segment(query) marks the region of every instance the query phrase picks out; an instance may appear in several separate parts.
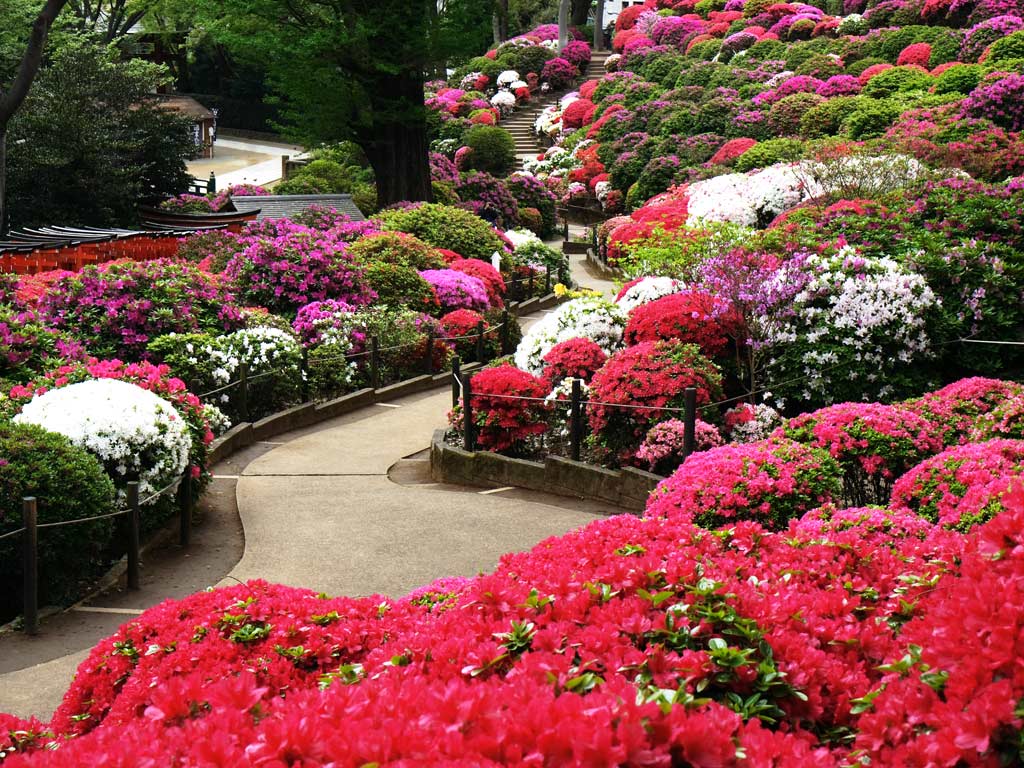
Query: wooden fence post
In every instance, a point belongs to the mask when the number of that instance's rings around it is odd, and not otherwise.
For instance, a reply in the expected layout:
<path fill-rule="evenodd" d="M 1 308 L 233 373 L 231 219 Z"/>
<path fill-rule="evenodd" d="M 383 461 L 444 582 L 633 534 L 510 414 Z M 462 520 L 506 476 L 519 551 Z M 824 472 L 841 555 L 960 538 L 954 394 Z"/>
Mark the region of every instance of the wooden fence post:
<path fill-rule="evenodd" d="M 452 377 L 451 383 L 452 389 L 452 404 L 454 409 L 459 404 L 461 393 L 461 360 L 457 355 L 453 358 L 451 371 Z"/>
<path fill-rule="evenodd" d="M 23 610 L 25 631 L 30 635 L 38 635 L 39 628 L 38 605 L 38 532 L 37 501 L 35 497 L 24 497 L 22 503 L 24 533 L 23 544 L 23 577 Z"/>
<path fill-rule="evenodd" d="M 370 361 L 371 385 L 374 390 L 379 389 L 381 384 L 380 373 L 380 364 L 379 341 L 376 335 L 370 337 L 371 350 Z"/>
<path fill-rule="evenodd" d="M 582 383 L 579 378 L 572 379 L 570 414 L 570 458 L 574 461 L 581 461 L 581 449 L 583 438 L 583 412 Z"/>
<path fill-rule="evenodd" d="M 191 540 L 193 507 L 192 466 L 186 466 L 179 488 L 179 542 L 182 547 L 188 547 Z"/>
<path fill-rule="evenodd" d="M 432 327 L 428 329 L 426 343 L 426 351 L 424 363 L 424 371 L 426 375 L 433 375 L 434 371 L 433 358 L 433 351 L 435 343 L 435 333 Z"/>
<path fill-rule="evenodd" d="M 128 589 L 134 591 L 140 588 L 139 568 L 140 564 L 140 510 L 139 483 L 131 480 L 127 485 L 127 501 L 128 505 L 126 531 L 127 569 L 126 579 Z"/>
<path fill-rule="evenodd" d="M 470 452 L 474 452 L 476 444 L 476 428 L 472 406 L 471 376 L 466 376 L 463 385 L 463 406 L 464 428 L 464 449 Z"/>
<path fill-rule="evenodd" d="M 695 439 L 696 401 L 697 390 L 693 387 L 687 387 L 684 391 L 684 427 L 683 458 L 688 457 L 693 451 Z"/>
<path fill-rule="evenodd" d="M 246 363 L 239 364 L 239 415 L 242 422 L 249 422 L 249 407 L 248 402 L 249 398 L 248 377 L 248 367 Z"/>

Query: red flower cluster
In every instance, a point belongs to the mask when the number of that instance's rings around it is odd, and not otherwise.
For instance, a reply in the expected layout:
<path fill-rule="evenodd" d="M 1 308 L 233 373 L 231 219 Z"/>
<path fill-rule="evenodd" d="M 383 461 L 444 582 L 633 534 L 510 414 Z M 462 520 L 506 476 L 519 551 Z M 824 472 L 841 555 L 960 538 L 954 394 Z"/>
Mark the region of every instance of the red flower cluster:
<path fill-rule="evenodd" d="M 615 353 L 593 378 L 588 413 L 591 430 L 601 447 L 608 452 L 613 461 L 630 462 L 636 450 L 652 425 L 673 415 L 664 408 L 682 408 L 684 391 L 687 387 L 696 387 L 698 407 L 721 399 L 721 376 L 715 365 L 701 354 L 696 346 L 672 341 L 642 342 Z"/>
<path fill-rule="evenodd" d="M 705 356 L 714 358 L 727 351 L 731 340 L 743 337 L 741 316 L 729 307 L 728 303 L 712 295 L 695 291 L 691 291 L 662 297 L 632 309 L 623 335 L 626 344 L 631 345 L 647 341 L 669 339 L 697 345 Z"/>
<path fill-rule="evenodd" d="M 911 65 L 915 65 L 927 68 L 931 57 L 932 51 L 931 45 L 925 42 L 919 42 L 906 46 L 900 53 L 897 59 L 897 66 Z"/>
<path fill-rule="evenodd" d="M 758 143 L 755 139 L 747 138 L 736 138 L 728 141 L 719 148 L 709 161 L 709 165 L 730 165 L 743 154 Z"/>
<path fill-rule="evenodd" d="M 574 130 L 589 124 L 593 121 L 596 106 L 593 102 L 586 98 L 581 98 L 568 105 L 562 113 L 562 123 L 564 128 Z"/>
<path fill-rule="evenodd" d="M 458 258 L 449 262 L 448 268 L 458 271 L 481 280 L 487 291 L 490 306 L 499 309 L 504 306 L 503 299 L 506 290 L 506 286 L 501 274 L 490 264 L 478 259 L 466 259 Z"/>
<path fill-rule="evenodd" d="M 589 383 L 593 376 L 607 361 L 608 357 L 600 345 L 588 338 L 572 338 L 554 345 L 543 357 L 544 367 L 542 377 L 549 388 L 555 386 L 566 378 L 577 378 Z"/>
<path fill-rule="evenodd" d="M 487 368 L 472 376 L 471 380 L 474 421 L 478 429 L 477 442 L 482 449 L 497 451 L 516 450 L 522 447 L 523 442 L 532 435 L 541 434 L 547 429 L 545 418 L 547 408 L 541 400 L 546 396 L 549 390 L 539 378 L 508 364 Z M 454 426 L 459 427 L 462 419 L 461 408 L 455 408 L 449 418 Z"/>

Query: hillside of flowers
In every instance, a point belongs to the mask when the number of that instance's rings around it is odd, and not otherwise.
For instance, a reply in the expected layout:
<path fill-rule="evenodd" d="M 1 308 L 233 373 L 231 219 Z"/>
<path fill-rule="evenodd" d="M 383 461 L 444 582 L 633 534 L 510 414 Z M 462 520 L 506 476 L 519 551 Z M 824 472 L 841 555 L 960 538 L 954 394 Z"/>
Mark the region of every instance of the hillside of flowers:
<path fill-rule="evenodd" d="M 998 499 L 998 515 L 962 534 L 921 514 L 924 504 L 949 505 L 926 489 L 953 485 L 954 465 L 976 474 L 978 457 L 960 453 L 921 468 L 891 508 L 823 506 L 793 518 L 777 532 L 748 519 L 714 531 L 693 524 L 684 504 L 653 504 L 646 519 L 624 516 L 603 520 L 503 559 L 494 572 L 471 579 L 443 579 L 397 600 L 336 598 L 256 581 L 165 602 L 130 621 L 92 650 L 50 724 L 0 715 L 0 758 L 5 766 L 184 765 L 207 766 L 528 765 L 659 766 L 995 766 L 1021 763 L 1024 631 L 1024 491 L 1003 475 L 987 499 Z M 747 501 L 747 509 L 787 509 L 787 502 L 760 497 Z M 963 391 L 955 404 L 963 414 L 984 401 Z M 1019 464 L 1019 446 L 1004 454 Z"/>
<path fill-rule="evenodd" d="M 464 362 L 489 360 L 520 339 L 519 325 L 505 303 L 543 293 L 548 283 L 567 278 L 564 259 L 527 230 L 498 230 L 469 211 L 441 204 L 408 204 L 383 212 L 370 221 L 353 222 L 332 210 L 312 208 L 297 219 L 253 222 L 237 233 L 215 230 L 183 239 L 176 259 L 110 262 L 76 271 L 2 276 L 0 300 L 0 534 L 21 528 L 21 497 L 38 497 L 40 523 L 96 517 L 125 504 L 127 483 L 135 479 L 145 499 L 186 476 L 198 493 L 208 481 L 208 445 L 235 422 L 252 421 L 300 402 L 326 400 L 361 389 L 447 369 L 456 353 Z M 41 599 L 46 605 L 70 602 L 121 553 L 117 527 L 109 520 L 47 531 L 40 547 Z M 21 573 L 20 539 L 0 540 L 0 621 L 20 613 Z M 156 529 L 175 509 L 172 498 L 159 498 L 143 506 L 143 534 Z M 67 476 L 80 478 L 79 488 L 67 488 Z"/>

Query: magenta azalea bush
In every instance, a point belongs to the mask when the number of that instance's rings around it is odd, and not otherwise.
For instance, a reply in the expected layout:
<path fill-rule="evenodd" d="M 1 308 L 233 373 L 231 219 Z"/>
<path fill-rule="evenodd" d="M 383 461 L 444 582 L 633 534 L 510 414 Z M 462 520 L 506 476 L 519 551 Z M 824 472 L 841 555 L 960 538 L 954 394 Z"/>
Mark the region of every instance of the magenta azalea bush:
<path fill-rule="evenodd" d="M 685 521 L 712 528 L 742 520 L 752 520 L 770 529 L 783 529 L 790 520 L 840 497 L 842 472 L 839 464 L 824 451 L 784 439 L 775 439 L 751 443 L 727 445 L 692 454 L 674 474 L 659 484 L 648 501 L 645 515 L 654 517 Z"/>
<path fill-rule="evenodd" d="M 418 273 L 432 287 L 440 303 L 442 314 L 459 309 L 481 311 L 490 307 L 486 285 L 478 278 L 453 269 L 422 270 Z"/>
<path fill-rule="evenodd" d="M 293 311 L 311 302 L 334 299 L 356 306 L 369 304 L 375 296 L 365 281 L 364 268 L 356 259 L 348 254 L 346 242 L 332 230 L 324 232 L 284 221 L 275 225 L 275 232 L 254 235 L 251 242 L 228 262 L 225 275 L 244 301 L 264 306 L 273 311 Z"/>
<path fill-rule="evenodd" d="M 964 531 L 987 521 L 1004 510 L 1004 499 L 1014 482 L 1024 471 L 1024 441 L 996 439 L 984 442 L 955 446 L 927 459 L 907 472 L 895 483 L 890 504 L 893 509 L 912 512 L 934 523 Z"/>

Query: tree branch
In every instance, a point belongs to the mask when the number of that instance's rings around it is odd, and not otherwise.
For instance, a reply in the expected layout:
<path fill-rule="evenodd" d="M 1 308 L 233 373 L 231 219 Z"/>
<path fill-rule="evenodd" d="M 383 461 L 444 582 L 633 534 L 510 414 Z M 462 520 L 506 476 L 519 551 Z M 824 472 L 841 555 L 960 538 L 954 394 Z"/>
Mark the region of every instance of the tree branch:
<path fill-rule="evenodd" d="M 14 79 L 8 91 L 0 95 L 0 126 L 5 126 L 23 102 L 41 65 L 48 33 L 54 21 L 69 0 L 46 0 L 45 5 L 33 23 L 29 41 L 20 63 Z"/>

